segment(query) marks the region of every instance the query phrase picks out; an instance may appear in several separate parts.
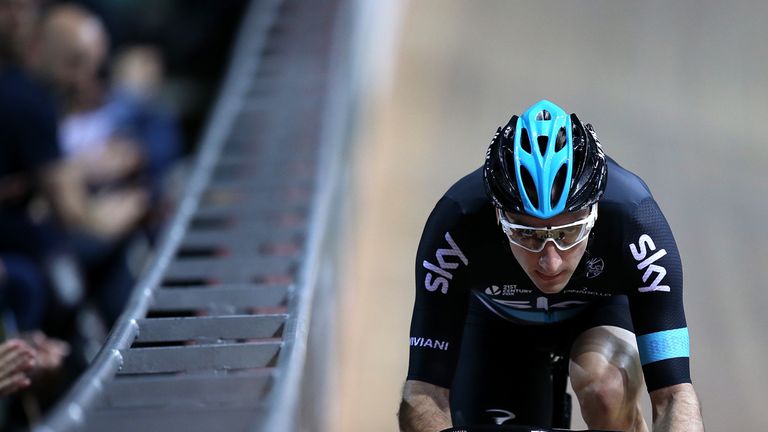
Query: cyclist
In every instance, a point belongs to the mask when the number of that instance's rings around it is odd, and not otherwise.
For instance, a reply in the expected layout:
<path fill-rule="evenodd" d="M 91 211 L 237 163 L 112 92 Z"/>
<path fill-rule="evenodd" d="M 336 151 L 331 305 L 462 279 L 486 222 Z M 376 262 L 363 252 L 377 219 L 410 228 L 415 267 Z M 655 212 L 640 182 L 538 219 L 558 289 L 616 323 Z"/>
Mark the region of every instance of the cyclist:
<path fill-rule="evenodd" d="M 540 101 L 496 131 L 486 155 L 484 166 L 455 183 L 435 206 L 426 224 L 416 256 L 416 296 L 411 327 L 409 369 L 399 416 L 402 431 L 436 431 L 458 424 L 533 424 L 552 427 L 553 418 L 568 416 L 570 407 L 552 387 L 551 364 L 559 358 L 569 358 L 568 372 L 584 418 L 591 429 L 648 431 L 637 401 L 644 381 L 653 404 L 653 431 L 703 431 L 699 403 L 690 380 L 688 332 L 682 302 L 682 267 L 672 232 L 644 181 L 606 156 L 593 128 L 549 101 Z"/>

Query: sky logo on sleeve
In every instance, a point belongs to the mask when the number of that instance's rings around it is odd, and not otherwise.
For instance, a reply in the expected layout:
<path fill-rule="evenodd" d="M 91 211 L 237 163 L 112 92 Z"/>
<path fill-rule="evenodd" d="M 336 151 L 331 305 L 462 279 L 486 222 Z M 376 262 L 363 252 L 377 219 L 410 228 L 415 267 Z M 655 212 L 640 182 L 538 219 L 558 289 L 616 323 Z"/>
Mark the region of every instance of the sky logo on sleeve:
<path fill-rule="evenodd" d="M 630 251 L 635 260 L 638 261 L 637 268 L 639 270 L 646 269 L 642 277 L 643 283 L 647 283 L 655 273 L 655 277 L 648 286 L 637 288 L 640 293 L 658 291 L 669 292 L 671 288 L 667 285 L 660 285 L 667 272 L 665 268 L 654 263 L 667 254 L 665 249 L 656 250 L 655 244 L 649 235 L 643 233 L 638 240 L 638 247 L 634 244 L 629 245 Z M 649 251 L 654 253 L 647 257 Z"/>
<path fill-rule="evenodd" d="M 439 291 L 444 294 L 448 294 L 449 282 L 454 277 L 450 271 L 457 269 L 461 264 L 468 265 L 468 260 L 451 236 L 449 232 L 446 232 L 445 239 L 451 248 L 439 248 L 436 252 L 435 257 L 438 264 L 434 264 L 426 260 L 423 261 L 423 266 L 428 272 L 425 277 L 425 287 L 429 292 Z"/>

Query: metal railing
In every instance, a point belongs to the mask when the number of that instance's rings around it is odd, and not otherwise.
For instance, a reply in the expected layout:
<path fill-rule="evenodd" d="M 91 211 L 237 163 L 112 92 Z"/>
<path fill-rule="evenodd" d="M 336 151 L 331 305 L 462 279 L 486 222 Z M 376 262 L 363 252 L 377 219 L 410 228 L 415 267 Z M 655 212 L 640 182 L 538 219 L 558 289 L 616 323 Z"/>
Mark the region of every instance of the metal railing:
<path fill-rule="evenodd" d="M 305 373 L 315 291 L 333 285 L 335 209 L 339 197 L 341 168 L 354 107 L 354 86 L 350 75 L 349 42 L 345 36 L 352 21 L 339 0 L 255 0 L 243 20 L 224 85 L 204 135 L 182 202 L 168 225 L 150 265 L 143 274 L 125 310 L 97 357 L 64 399 L 34 430 L 42 432 L 80 430 L 246 430 L 293 431 L 312 419 L 302 419 L 299 408 L 302 390 L 308 385 Z"/>

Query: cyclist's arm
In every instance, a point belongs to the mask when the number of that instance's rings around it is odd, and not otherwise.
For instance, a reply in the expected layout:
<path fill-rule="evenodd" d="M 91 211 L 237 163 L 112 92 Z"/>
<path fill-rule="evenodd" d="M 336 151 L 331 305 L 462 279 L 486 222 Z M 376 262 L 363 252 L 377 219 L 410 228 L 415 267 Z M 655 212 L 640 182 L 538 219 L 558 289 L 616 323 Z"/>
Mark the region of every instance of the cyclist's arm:
<path fill-rule="evenodd" d="M 683 431 L 690 432 L 703 432 L 704 428 L 698 398 L 691 384 L 679 384 L 652 391 L 650 395 L 653 411 L 653 432 Z"/>
<path fill-rule="evenodd" d="M 398 417 L 401 432 L 435 432 L 443 430 L 452 426 L 449 404 L 449 390 L 439 386 L 420 381 L 408 380 L 405 384 Z"/>
<path fill-rule="evenodd" d="M 683 283 L 682 266 L 678 249 L 670 228 L 660 209 L 652 198 L 640 202 L 625 233 L 627 268 L 632 284 L 628 295 L 642 365 L 653 408 L 653 432 L 682 431 L 704 431 L 697 397 L 691 384 L 689 334 L 683 306 Z"/>
<path fill-rule="evenodd" d="M 409 367 L 399 416 L 401 431 L 439 431 L 451 426 L 448 390 L 452 382 L 459 354 L 468 298 L 468 268 L 474 261 L 467 255 L 470 249 L 469 232 L 466 226 L 465 217 L 459 205 L 449 198 L 443 198 L 438 203 L 427 221 L 418 249 L 415 263 L 416 285 L 415 299 L 411 324 Z"/>

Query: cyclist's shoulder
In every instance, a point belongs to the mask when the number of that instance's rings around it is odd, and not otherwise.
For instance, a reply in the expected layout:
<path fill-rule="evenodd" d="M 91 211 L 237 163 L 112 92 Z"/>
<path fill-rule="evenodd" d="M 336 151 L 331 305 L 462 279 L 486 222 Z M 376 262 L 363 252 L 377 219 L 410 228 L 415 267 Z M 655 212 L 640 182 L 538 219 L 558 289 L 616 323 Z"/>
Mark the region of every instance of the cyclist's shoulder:
<path fill-rule="evenodd" d="M 637 206 L 646 201 L 653 201 L 653 197 L 650 189 L 643 179 L 636 174 L 623 167 L 610 157 L 606 157 L 607 161 L 607 171 L 608 175 L 605 193 L 600 200 L 601 210 L 607 211 L 610 210 L 621 212 L 633 213 Z"/>
<path fill-rule="evenodd" d="M 456 234 L 460 232 L 479 234 L 484 230 L 492 228 L 495 224 L 495 213 L 494 208 L 485 193 L 482 175 L 482 170 L 475 170 L 454 183 L 438 201 L 431 212 L 425 228 L 425 233 L 431 233 L 442 236 L 447 229 Z"/>
<path fill-rule="evenodd" d="M 647 184 L 637 175 L 622 167 L 612 159 L 608 158 L 608 180 L 605 194 L 600 200 L 598 224 L 598 232 L 611 233 L 621 232 L 633 237 L 635 233 L 644 234 L 659 231 L 668 232 L 667 224 L 663 212 L 654 198 Z"/>
<path fill-rule="evenodd" d="M 490 211 L 492 211 L 493 207 L 486 194 L 484 184 L 482 167 L 471 172 L 460 179 L 450 187 L 441 200 L 452 206 L 463 215 L 467 216 L 471 216 Z"/>

